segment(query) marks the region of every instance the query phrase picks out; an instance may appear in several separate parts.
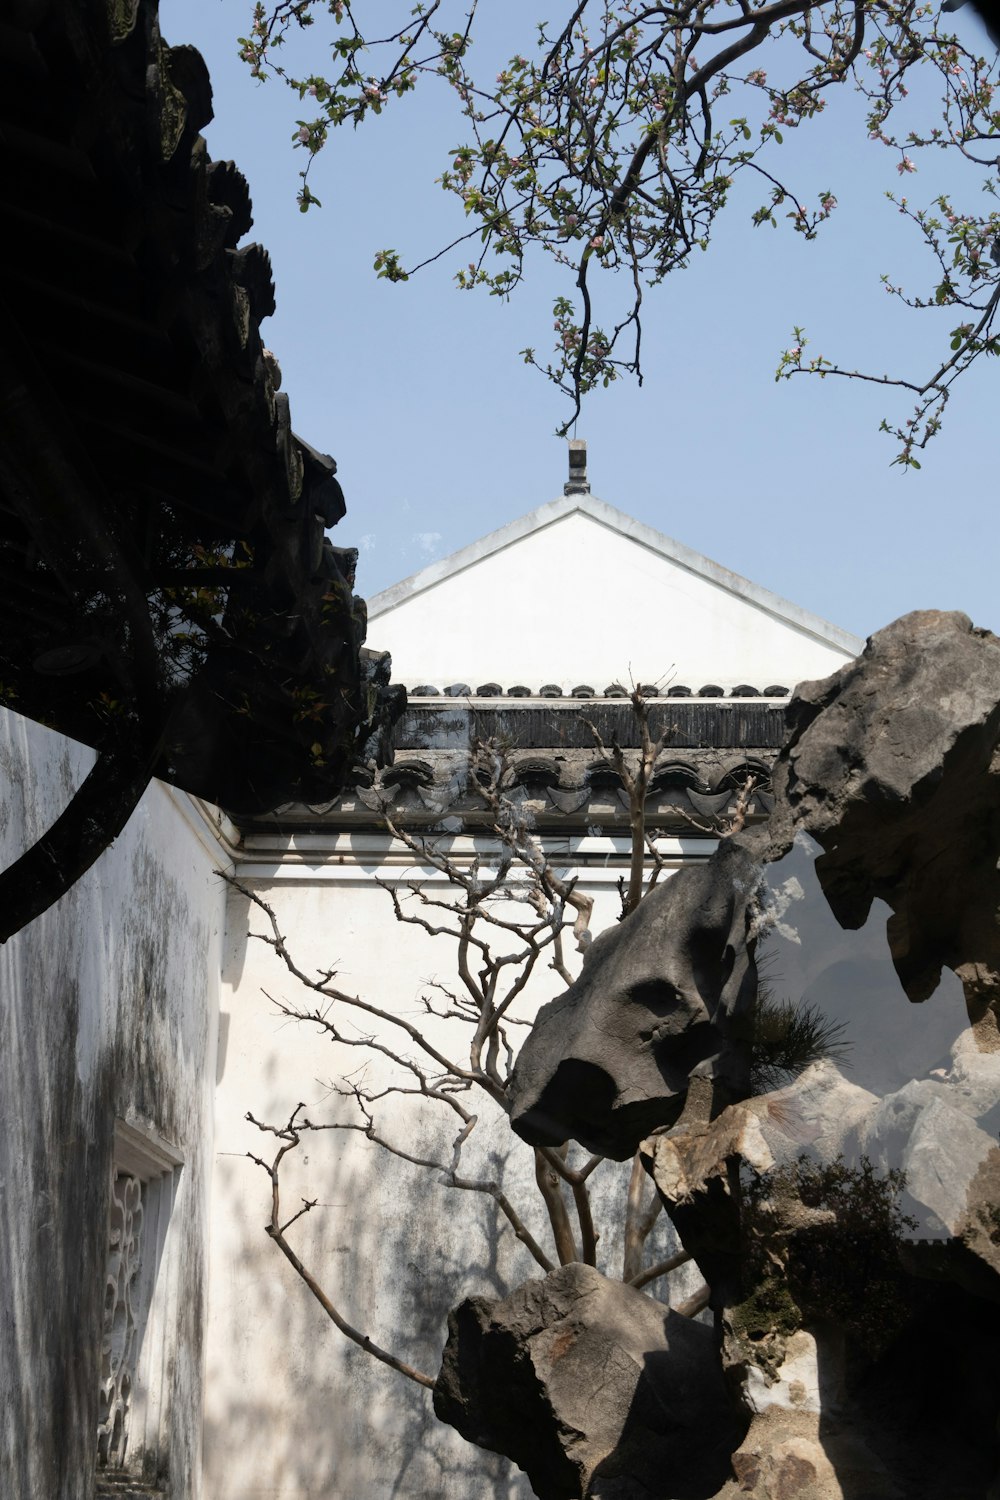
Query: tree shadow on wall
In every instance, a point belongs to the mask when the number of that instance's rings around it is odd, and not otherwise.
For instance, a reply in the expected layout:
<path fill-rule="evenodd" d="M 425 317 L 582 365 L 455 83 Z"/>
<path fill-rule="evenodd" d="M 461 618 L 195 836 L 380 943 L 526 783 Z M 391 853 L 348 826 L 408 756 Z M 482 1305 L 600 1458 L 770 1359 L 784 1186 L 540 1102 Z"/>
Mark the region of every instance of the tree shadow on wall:
<path fill-rule="evenodd" d="M 215 1500 L 243 1500 L 259 1491 L 289 1500 L 423 1500 L 432 1495 L 441 1500 L 528 1500 L 531 1488 L 506 1460 L 472 1447 L 434 1418 L 429 1391 L 388 1368 L 343 1338 L 263 1230 L 268 1183 L 259 1169 L 237 1158 L 224 1158 L 216 1172 L 217 1210 L 238 1228 L 229 1246 L 217 1253 L 214 1272 L 229 1288 L 210 1340 L 209 1415 L 206 1425 L 206 1488 Z M 478 1234 L 454 1233 L 454 1195 L 397 1160 L 371 1152 L 333 1152 L 311 1173 L 312 1189 L 330 1209 L 310 1215 L 297 1251 L 351 1322 L 407 1362 L 436 1376 L 445 1337 L 447 1310 L 469 1290 L 503 1292 L 497 1213 L 480 1212 Z"/>

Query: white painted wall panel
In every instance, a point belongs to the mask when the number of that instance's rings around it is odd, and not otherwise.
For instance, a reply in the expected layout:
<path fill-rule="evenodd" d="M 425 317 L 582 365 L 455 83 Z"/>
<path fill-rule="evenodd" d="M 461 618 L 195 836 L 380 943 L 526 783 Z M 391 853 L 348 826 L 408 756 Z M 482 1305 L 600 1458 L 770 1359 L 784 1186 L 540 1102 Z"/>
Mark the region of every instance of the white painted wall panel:
<path fill-rule="evenodd" d="M 169 1225 L 157 1316 L 163 1326 L 164 1436 L 149 1459 L 170 1473 L 173 1500 L 196 1500 L 200 1494 L 202 1361 L 216 1029 L 223 901 L 211 836 L 187 799 L 154 782 L 118 840 L 72 890 L 0 949 L 0 1438 L 0 1494 L 13 1500 L 89 1500 L 94 1487 L 101 1326 L 108 1250 L 108 1198 L 116 1118 L 124 1118 L 173 1144 L 182 1163 Z M 93 759 L 90 751 L 11 713 L 0 712 L 0 864 L 9 865 L 62 810 Z"/>
<path fill-rule="evenodd" d="M 615 680 L 658 681 L 667 674 L 696 691 L 709 682 L 728 690 L 743 682 L 759 689 L 775 683 L 790 687 L 802 680 L 829 674 L 856 653 L 843 634 L 817 620 L 791 605 L 786 615 L 766 606 L 770 596 L 717 567 L 709 578 L 581 511 L 572 511 L 414 592 L 373 605 L 370 644 L 392 654 L 395 679 L 409 685 L 466 683 L 472 688 L 489 681 L 533 687 L 552 681 L 568 689 L 585 682 L 600 692 Z"/>
<path fill-rule="evenodd" d="M 246 1154 L 269 1155 L 275 1145 L 245 1120 L 246 1111 L 281 1124 L 302 1099 L 311 1118 L 357 1118 L 329 1094 L 330 1080 L 356 1071 L 360 1053 L 334 1044 L 320 1030 L 282 1019 L 268 997 L 309 1000 L 267 946 L 241 937 L 248 923 L 245 902 L 233 898 L 222 1004 L 230 1019 L 218 1090 L 206 1429 L 206 1494 L 216 1500 L 530 1500 L 528 1480 L 504 1460 L 470 1446 L 433 1416 L 430 1395 L 342 1338 L 263 1230 L 270 1204 L 268 1179 Z M 501 1296 L 540 1271 L 486 1198 L 453 1190 L 359 1136 L 338 1134 L 310 1138 L 285 1174 L 285 1213 L 290 1216 L 305 1196 L 320 1202 L 289 1234 L 297 1251 L 353 1325 L 430 1375 L 436 1375 L 446 1334 L 446 1311 L 467 1295 Z M 454 944 L 396 923 L 389 896 L 355 870 L 319 868 L 308 878 L 253 881 L 274 908 L 298 963 L 309 973 L 336 963 L 340 988 L 417 1021 L 432 978 L 455 985 Z M 500 1111 L 479 1093 L 467 1101 L 481 1116 L 465 1156 L 467 1172 L 498 1175 L 535 1234 L 551 1249 L 529 1149 L 512 1135 Z M 410 1152 L 444 1155 L 457 1123 L 448 1112 L 396 1097 L 379 1106 L 380 1124 Z M 602 1267 L 620 1275 L 621 1231 L 629 1167 L 606 1162 L 595 1176 Z M 598 901 L 596 925 L 609 925 L 619 909 L 612 871 L 590 888 Z M 563 989 L 558 977 L 542 968 L 522 1011 L 527 1015 Z M 428 1033 L 445 1049 L 459 1028 L 430 1023 Z M 261 913 L 250 912 L 250 927 L 264 931 Z M 381 1075 L 377 1057 L 369 1065 L 369 1084 Z M 372 1022 L 376 1035 L 386 1039 L 392 1028 Z M 682 1274 L 677 1296 L 689 1290 Z"/>

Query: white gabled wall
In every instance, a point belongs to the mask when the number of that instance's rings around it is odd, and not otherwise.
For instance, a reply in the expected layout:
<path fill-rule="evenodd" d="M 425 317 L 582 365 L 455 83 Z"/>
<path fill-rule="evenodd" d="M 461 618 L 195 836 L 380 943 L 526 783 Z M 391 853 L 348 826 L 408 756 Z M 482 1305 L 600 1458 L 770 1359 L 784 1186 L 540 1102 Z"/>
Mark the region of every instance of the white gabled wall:
<path fill-rule="evenodd" d="M 673 680 L 695 690 L 714 682 L 727 691 L 743 682 L 759 690 L 775 683 L 790 688 L 801 680 L 828 675 L 852 657 L 863 644 L 852 637 L 587 497 L 584 505 L 543 507 L 534 526 L 528 518 L 371 601 L 370 644 L 392 653 L 394 678 L 408 686 L 497 683 L 505 687 L 521 682 L 534 689 L 549 681 L 568 689 L 584 682 L 600 692 L 613 681 L 657 682 L 673 669 Z"/>

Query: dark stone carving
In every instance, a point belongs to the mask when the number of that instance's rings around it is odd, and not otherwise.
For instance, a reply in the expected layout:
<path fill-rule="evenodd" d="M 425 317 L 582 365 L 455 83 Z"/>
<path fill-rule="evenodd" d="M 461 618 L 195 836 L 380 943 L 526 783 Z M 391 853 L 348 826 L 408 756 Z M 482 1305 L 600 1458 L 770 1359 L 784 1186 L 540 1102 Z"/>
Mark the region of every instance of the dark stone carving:
<path fill-rule="evenodd" d="M 522 1286 L 504 1301 L 469 1298 L 450 1315 L 448 1340 L 434 1393 L 435 1413 L 476 1444 L 508 1455 L 528 1474 L 535 1492 L 549 1500 L 567 1500 L 585 1494 L 597 1500 L 644 1500 L 669 1495 L 701 1500 L 713 1495 L 729 1473 L 729 1455 L 745 1427 L 728 1402 L 711 1332 L 629 1287 L 607 1280 L 591 1267 L 575 1263 Z"/>

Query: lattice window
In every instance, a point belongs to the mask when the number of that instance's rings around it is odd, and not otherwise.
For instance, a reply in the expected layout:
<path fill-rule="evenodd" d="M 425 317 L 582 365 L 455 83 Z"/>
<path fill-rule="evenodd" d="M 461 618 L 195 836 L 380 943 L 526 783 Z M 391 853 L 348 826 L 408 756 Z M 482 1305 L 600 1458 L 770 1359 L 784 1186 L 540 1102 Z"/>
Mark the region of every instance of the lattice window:
<path fill-rule="evenodd" d="M 128 1425 L 141 1337 L 140 1275 L 143 1251 L 143 1185 L 139 1178 L 113 1169 L 109 1229 L 109 1250 L 102 1336 L 98 1436 L 98 1465 L 122 1467 L 128 1444 Z"/>
<path fill-rule="evenodd" d="M 181 1160 L 173 1148 L 155 1136 L 119 1121 L 115 1129 L 115 1146 L 111 1176 L 97 1436 L 97 1466 L 101 1475 L 155 1468 L 162 1437 L 160 1375 L 163 1349 L 151 1347 L 164 1338 L 164 1318 L 157 1308 L 164 1291 L 158 1281 Z"/>

